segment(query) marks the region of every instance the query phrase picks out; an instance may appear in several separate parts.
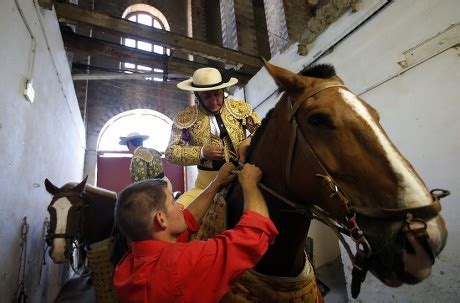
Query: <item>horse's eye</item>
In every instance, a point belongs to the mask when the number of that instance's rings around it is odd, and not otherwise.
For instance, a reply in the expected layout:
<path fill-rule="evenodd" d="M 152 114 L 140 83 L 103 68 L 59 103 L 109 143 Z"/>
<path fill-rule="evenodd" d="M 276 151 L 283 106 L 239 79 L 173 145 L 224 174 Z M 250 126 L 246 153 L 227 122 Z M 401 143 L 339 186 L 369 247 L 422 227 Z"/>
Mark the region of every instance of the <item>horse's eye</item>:
<path fill-rule="evenodd" d="M 324 113 L 315 113 L 317 114 L 312 114 L 307 120 L 310 125 L 314 127 L 321 127 L 330 128 L 334 128 L 333 122 L 332 121 L 328 115 Z"/>

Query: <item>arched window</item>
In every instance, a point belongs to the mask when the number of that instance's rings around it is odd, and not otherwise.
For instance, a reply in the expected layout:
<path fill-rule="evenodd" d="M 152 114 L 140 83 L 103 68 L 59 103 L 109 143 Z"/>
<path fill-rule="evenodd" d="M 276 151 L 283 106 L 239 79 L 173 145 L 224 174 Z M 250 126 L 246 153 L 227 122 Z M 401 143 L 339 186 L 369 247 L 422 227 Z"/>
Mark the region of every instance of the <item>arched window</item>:
<path fill-rule="evenodd" d="M 168 22 L 162 13 L 152 6 L 144 4 L 136 4 L 127 8 L 123 14 L 122 17 L 131 21 L 156 28 L 169 31 L 170 29 Z M 170 50 L 162 46 L 139 40 L 128 38 L 122 38 L 121 43 L 126 46 L 136 48 L 145 51 L 152 52 L 163 55 L 170 55 Z M 153 68 L 146 66 L 129 62 L 123 62 L 121 67 L 128 73 L 138 72 L 143 73 L 158 73 L 158 77 L 156 76 L 152 78 L 146 78 L 147 80 L 162 81 L 163 79 L 162 74 L 164 69 L 157 68 Z"/>
<path fill-rule="evenodd" d="M 129 153 L 127 147 L 124 145 L 118 145 L 119 137 L 124 136 L 134 131 L 151 137 L 144 142 L 144 147 L 153 148 L 162 153 L 164 152 L 167 146 L 170 136 L 172 121 L 171 119 L 157 111 L 145 109 L 136 109 L 134 110 L 126 111 L 112 118 L 105 124 L 100 133 L 97 144 L 97 149 L 98 153 L 103 152 L 124 152 Z"/>
<path fill-rule="evenodd" d="M 149 136 L 149 138 L 143 142 L 143 146 L 149 148 L 153 148 L 162 153 L 164 153 L 168 143 L 171 131 L 172 121 L 166 116 L 156 111 L 147 109 L 136 109 L 121 113 L 111 118 L 102 128 L 96 145 L 97 158 L 97 162 L 95 170 L 97 186 L 113 191 L 118 192 L 131 183 L 130 172 L 130 164 L 132 155 L 128 150 L 126 145 L 119 145 L 120 138 L 134 132 Z M 184 167 L 173 165 L 162 159 L 165 174 L 172 182 L 174 191 L 184 191 Z"/>

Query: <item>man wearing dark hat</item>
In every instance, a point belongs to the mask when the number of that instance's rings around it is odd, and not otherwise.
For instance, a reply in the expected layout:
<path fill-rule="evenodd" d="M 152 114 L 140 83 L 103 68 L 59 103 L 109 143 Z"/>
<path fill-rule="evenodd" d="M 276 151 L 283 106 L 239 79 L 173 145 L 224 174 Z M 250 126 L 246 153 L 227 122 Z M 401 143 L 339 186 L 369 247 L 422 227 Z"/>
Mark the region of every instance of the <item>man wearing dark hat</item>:
<path fill-rule="evenodd" d="M 166 159 L 173 164 L 185 166 L 198 165 L 198 175 L 193 189 L 183 194 L 177 201 L 186 206 L 214 179 L 220 167 L 231 159 L 238 159 L 243 162 L 251 137 L 247 137 L 247 131 L 252 135 L 260 124 L 260 119 L 248 103 L 224 97 L 224 89 L 237 83 L 237 79 L 223 76 L 216 68 L 202 68 L 195 71 L 192 78 L 181 82 L 177 85 L 178 89 L 194 92 L 197 101 L 195 105 L 189 106 L 175 116 L 171 138 L 165 153 Z"/>
<path fill-rule="evenodd" d="M 131 182 L 136 182 L 148 179 L 157 178 L 164 178 L 163 165 L 161 159 L 161 153 L 153 149 L 143 147 L 143 141 L 149 138 L 149 136 L 143 135 L 135 132 L 124 137 L 120 137 L 119 145 L 126 145 L 133 156 L 131 160 L 130 169 Z"/>

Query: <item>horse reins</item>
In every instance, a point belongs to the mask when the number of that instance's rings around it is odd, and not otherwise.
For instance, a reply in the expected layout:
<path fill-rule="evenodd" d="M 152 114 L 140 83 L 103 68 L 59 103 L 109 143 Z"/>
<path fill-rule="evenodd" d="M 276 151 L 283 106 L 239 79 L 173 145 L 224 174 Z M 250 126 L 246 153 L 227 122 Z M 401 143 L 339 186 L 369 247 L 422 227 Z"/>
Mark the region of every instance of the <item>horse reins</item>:
<path fill-rule="evenodd" d="M 339 236 L 345 246 L 353 264 L 351 289 L 353 298 L 358 296 L 361 284 L 364 280 L 367 272 L 372 249 L 362 230 L 357 223 L 357 214 L 372 218 L 395 221 L 404 221 L 408 229 L 422 245 L 434 263 L 434 258 L 427 241 L 428 237 L 426 220 L 434 218 L 441 211 L 440 199 L 449 195 L 449 191 L 438 189 L 430 191 L 433 200 L 432 204 L 420 207 L 396 209 L 378 209 L 353 206 L 349 198 L 330 174 L 314 151 L 311 145 L 300 129 L 296 118 L 296 114 L 301 105 L 310 98 L 322 91 L 335 87 L 346 88 L 341 82 L 335 81 L 324 82 L 313 88 L 303 101 L 292 104 L 292 100 L 288 97 L 288 104 L 289 108 L 287 118 L 292 126 L 292 134 L 289 145 L 286 165 L 285 182 L 288 187 L 290 183 L 292 161 L 295 147 L 298 137 L 301 144 L 302 151 L 308 159 L 311 154 L 324 172 L 315 176 L 323 179 L 323 183 L 328 191 L 329 198 L 339 200 L 346 210 L 345 223 L 330 219 L 329 214 L 317 206 L 309 209 L 314 213 L 313 218 L 324 223 L 328 226 L 350 236 L 356 244 L 356 253 L 353 258 L 347 243 Z M 294 212 L 306 215 L 309 210 L 306 206 L 294 202 L 264 185 L 259 183 L 260 187 L 293 208 Z"/>

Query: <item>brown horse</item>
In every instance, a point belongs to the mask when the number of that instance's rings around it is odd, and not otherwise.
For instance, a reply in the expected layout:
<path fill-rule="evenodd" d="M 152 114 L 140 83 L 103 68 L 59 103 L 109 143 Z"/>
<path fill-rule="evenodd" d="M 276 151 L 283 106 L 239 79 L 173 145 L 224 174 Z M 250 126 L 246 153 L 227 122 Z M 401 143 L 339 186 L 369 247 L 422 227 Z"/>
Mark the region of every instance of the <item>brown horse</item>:
<path fill-rule="evenodd" d="M 332 219 L 337 229 L 349 235 L 356 243 L 357 250 L 354 260 L 352 295 L 356 297 L 368 269 L 387 286 L 397 287 L 404 283 L 415 284 L 428 277 L 435 258 L 445 246 L 447 233 L 443 219 L 439 214 L 440 209 L 439 198 L 448 195 L 447 190 L 430 193 L 411 165 L 401 154 L 390 140 L 380 124 L 378 112 L 362 99 L 350 92 L 336 75 L 333 66 L 319 65 L 305 70 L 298 75 L 279 67 L 266 63 L 266 67 L 283 93 L 280 99 L 264 120 L 252 141 L 247 161 L 260 167 L 264 173 L 262 182 L 270 192 L 264 191 L 271 217 L 279 231 L 279 236 L 255 269 L 259 273 L 272 276 L 295 277 L 303 270 L 305 259 L 304 252 L 306 232 L 309 228 L 312 212 L 320 217 Z M 241 188 L 237 184 L 228 197 L 228 224 L 231 229 L 238 222 L 243 210 Z"/>
<path fill-rule="evenodd" d="M 86 184 L 87 177 L 80 183 L 68 183 L 59 188 L 54 185 L 47 179 L 45 181 L 45 186 L 48 192 L 54 196 L 48 207 L 48 211 L 50 215 L 50 225 L 46 236 L 48 244 L 51 246 L 49 253 L 55 263 L 63 263 L 72 259 L 72 244 L 76 242 L 83 244 L 90 244 L 101 241 L 110 237 L 113 231 L 114 221 L 114 209 L 117 196 L 115 192 L 110 191 Z"/>

